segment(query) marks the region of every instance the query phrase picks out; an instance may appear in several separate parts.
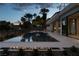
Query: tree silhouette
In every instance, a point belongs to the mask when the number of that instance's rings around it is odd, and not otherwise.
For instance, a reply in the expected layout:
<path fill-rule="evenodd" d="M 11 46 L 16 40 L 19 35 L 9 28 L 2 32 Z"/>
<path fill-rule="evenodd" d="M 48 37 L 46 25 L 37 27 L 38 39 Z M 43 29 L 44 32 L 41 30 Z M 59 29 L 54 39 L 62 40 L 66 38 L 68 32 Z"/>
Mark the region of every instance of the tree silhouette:
<path fill-rule="evenodd" d="M 40 10 L 40 13 L 43 14 L 43 20 L 46 20 L 47 14 L 49 11 L 49 9 L 44 8 Z"/>
<path fill-rule="evenodd" d="M 28 13 L 23 16 L 26 18 L 28 18 L 29 23 L 31 19 L 32 19 L 33 15 L 29 13 Z"/>
<path fill-rule="evenodd" d="M 33 26 L 38 28 L 42 30 L 43 25 L 45 21 L 42 19 L 43 18 L 38 15 L 33 21 L 32 19 L 32 24 Z"/>
<path fill-rule="evenodd" d="M 32 25 L 31 24 L 28 20 L 27 22 L 25 17 L 21 17 L 22 25 L 21 23 L 21 28 L 24 30 L 31 30 Z"/>
<path fill-rule="evenodd" d="M 33 14 L 34 18 L 38 15 L 36 13 Z"/>
<path fill-rule="evenodd" d="M 8 30 L 7 31 L 11 29 L 11 25 L 12 23 L 5 21 L 0 21 L 0 29 L 1 31 L 6 30 L 4 31 Z"/>
<path fill-rule="evenodd" d="M 23 17 L 21 17 L 21 19 L 22 23 L 26 22 L 26 19 Z"/>
<path fill-rule="evenodd" d="M 39 25 L 40 25 L 40 18 L 41 20 L 40 16 L 38 16 L 33 20 L 32 21 L 32 25 L 36 26 Z"/>
<path fill-rule="evenodd" d="M 42 18 L 44 21 L 43 26 L 42 24 L 43 28 L 46 28 L 46 22 L 47 14 L 49 11 L 49 9 L 43 8 L 40 10 L 40 13 L 43 15 Z"/>

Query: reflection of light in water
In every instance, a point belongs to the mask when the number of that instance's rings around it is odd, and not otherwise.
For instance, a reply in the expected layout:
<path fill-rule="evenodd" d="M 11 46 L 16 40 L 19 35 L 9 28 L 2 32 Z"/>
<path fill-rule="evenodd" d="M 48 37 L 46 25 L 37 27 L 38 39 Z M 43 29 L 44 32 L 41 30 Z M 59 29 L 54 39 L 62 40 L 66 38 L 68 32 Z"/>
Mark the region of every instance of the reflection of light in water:
<path fill-rule="evenodd" d="M 28 41 L 28 39 L 24 39 L 26 40 L 27 43 Z"/>
<path fill-rule="evenodd" d="M 33 42 L 32 37 L 31 35 L 30 40 L 30 42 Z"/>
<path fill-rule="evenodd" d="M 4 41 L 2 42 L 20 42 L 22 40 L 22 36 L 16 36 L 18 37 L 14 37 Z"/>
<path fill-rule="evenodd" d="M 26 39 L 25 38 L 25 42 L 33 42 L 32 37 L 32 36 Z"/>
<path fill-rule="evenodd" d="M 37 35 L 36 33 L 36 36 L 40 36 L 39 32 Z"/>

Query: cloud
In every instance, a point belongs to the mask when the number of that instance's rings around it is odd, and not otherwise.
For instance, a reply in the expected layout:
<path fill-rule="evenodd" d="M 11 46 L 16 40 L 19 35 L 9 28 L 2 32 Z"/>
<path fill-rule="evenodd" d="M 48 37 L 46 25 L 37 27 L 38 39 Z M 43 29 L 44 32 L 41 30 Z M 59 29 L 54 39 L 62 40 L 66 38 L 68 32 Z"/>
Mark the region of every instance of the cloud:
<path fill-rule="evenodd" d="M 0 6 L 2 6 L 6 4 L 11 5 L 9 6 L 13 6 L 11 8 L 14 10 L 18 11 L 22 11 L 27 10 L 30 6 L 34 6 L 31 8 L 37 8 L 35 9 L 44 8 L 59 8 L 57 7 L 61 4 L 59 3 L 0 3 Z"/>
<path fill-rule="evenodd" d="M 53 3 L 38 3 L 37 5 L 41 6 L 39 7 L 42 8 L 49 8 L 53 6 Z"/>
<path fill-rule="evenodd" d="M 22 9 L 21 8 L 17 8 L 15 7 L 11 9 L 18 11 L 22 11 Z"/>
<path fill-rule="evenodd" d="M 13 3 L 14 7 L 13 8 L 14 10 L 21 11 L 26 9 L 31 6 L 36 6 L 34 8 L 38 9 L 39 8 L 48 8 L 53 7 L 54 3 Z"/>
<path fill-rule="evenodd" d="M 31 6 L 33 6 L 33 8 L 37 8 L 35 9 L 42 8 L 59 8 L 57 7 L 61 4 L 59 3 L 11 3 L 9 4 L 8 2 L 9 5 L 13 5 L 12 8 L 14 10 L 18 11 L 22 11 L 27 9 Z M 2 6 L 6 4 L 8 3 L 1 3 L 0 2 L 0 6 Z"/>
<path fill-rule="evenodd" d="M 30 6 L 32 5 L 29 3 L 12 3 L 13 6 L 12 9 L 18 11 L 22 11 L 26 9 Z"/>
<path fill-rule="evenodd" d="M 15 3 L 14 5 L 18 6 L 19 7 L 26 7 L 29 6 L 34 4 L 32 3 Z"/>

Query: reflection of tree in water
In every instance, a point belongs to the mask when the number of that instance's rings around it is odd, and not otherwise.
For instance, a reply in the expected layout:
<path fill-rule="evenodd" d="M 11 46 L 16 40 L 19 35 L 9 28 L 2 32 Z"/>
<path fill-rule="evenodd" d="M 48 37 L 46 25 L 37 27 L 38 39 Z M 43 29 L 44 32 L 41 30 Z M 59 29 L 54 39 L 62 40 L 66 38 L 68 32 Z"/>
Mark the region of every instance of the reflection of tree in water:
<path fill-rule="evenodd" d="M 21 42 L 25 42 L 25 38 L 22 38 Z"/>
<path fill-rule="evenodd" d="M 45 41 L 43 42 L 49 42 L 54 41 L 52 42 L 57 42 L 59 41 L 51 37 L 46 33 L 41 32 L 37 32 L 32 35 L 32 40 L 38 42 L 40 41 L 41 42 Z"/>
<path fill-rule="evenodd" d="M 22 39 L 21 42 L 25 42 L 26 40 L 27 38 L 29 43 L 30 42 L 30 38 L 32 35 L 32 33 L 26 33 L 28 34 L 24 34 Z"/>
<path fill-rule="evenodd" d="M 51 37 L 46 33 L 40 32 L 36 32 L 32 33 L 28 33 L 24 35 L 21 41 L 21 42 L 25 42 L 27 38 L 28 42 L 34 41 L 39 42 L 40 41 L 41 42 L 45 41 L 43 42 L 51 42 L 49 41 L 57 42 L 57 40 Z"/>
<path fill-rule="evenodd" d="M 38 41 L 36 42 L 41 41 L 45 41 L 46 39 L 45 40 L 46 34 L 47 33 L 38 32 L 36 33 L 32 36 L 33 41 Z"/>

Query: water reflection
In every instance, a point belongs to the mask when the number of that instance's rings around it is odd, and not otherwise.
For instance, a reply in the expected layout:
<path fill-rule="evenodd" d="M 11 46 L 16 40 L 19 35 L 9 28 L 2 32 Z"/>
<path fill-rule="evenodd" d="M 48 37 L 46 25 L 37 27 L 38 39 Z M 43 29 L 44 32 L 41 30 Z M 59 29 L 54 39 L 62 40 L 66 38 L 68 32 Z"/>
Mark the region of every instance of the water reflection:
<path fill-rule="evenodd" d="M 32 33 L 26 33 L 28 34 L 24 34 L 22 39 L 21 42 L 31 42 L 32 40 Z"/>
<path fill-rule="evenodd" d="M 44 42 L 42 41 L 46 42 L 51 41 L 49 42 L 53 41 L 57 41 L 57 40 L 51 37 L 46 33 L 40 32 L 32 32 L 34 33 L 30 33 L 24 34 L 22 40 L 21 38 L 21 42 L 36 42 L 34 41 L 39 42 Z"/>
<path fill-rule="evenodd" d="M 4 41 L 5 42 L 60 42 L 54 38 L 53 38 L 46 33 L 40 32 L 30 32 L 32 33 L 27 33 L 23 35 L 12 38 Z"/>

